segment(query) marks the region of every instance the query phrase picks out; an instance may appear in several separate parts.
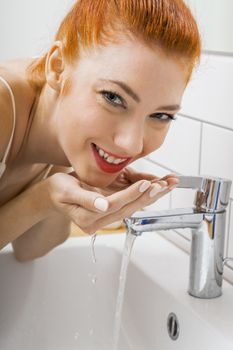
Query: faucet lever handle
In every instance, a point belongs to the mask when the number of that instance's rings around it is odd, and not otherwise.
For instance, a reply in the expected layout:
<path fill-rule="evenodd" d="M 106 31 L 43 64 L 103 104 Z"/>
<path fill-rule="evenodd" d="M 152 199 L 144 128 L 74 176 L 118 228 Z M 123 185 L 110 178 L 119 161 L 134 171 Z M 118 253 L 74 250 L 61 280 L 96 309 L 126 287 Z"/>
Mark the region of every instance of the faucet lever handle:
<path fill-rule="evenodd" d="M 177 187 L 182 188 L 198 189 L 198 190 L 202 191 L 203 185 L 204 177 L 196 176 L 178 176 L 179 180 L 179 183 Z"/>
<path fill-rule="evenodd" d="M 203 212 L 216 212 L 224 210 L 227 206 L 229 201 L 230 196 L 230 192 L 232 181 L 228 179 L 210 176 L 178 176 L 179 180 L 178 188 L 184 188 L 197 189 L 196 197 L 194 203 L 197 210 Z"/>

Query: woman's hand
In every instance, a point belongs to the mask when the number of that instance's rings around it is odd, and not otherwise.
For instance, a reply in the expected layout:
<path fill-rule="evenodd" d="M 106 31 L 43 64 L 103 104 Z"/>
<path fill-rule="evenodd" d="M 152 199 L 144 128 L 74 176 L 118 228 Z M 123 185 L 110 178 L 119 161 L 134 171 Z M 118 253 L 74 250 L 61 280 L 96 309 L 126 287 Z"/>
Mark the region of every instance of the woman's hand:
<path fill-rule="evenodd" d="M 132 184 L 124 185 L 122 190 L 118 188 L 118 191 L 107 196 L 97 192 L 95 188 L 88 186 L 88 190 L 85 184 L 81 183 L 77 178 L 69 174 L 57 173 L 47 178 L 47 190 L 51 209 L 55 212 L 60 212 L 67 216 L 87 234 L 91 234 L 103 227 L 114 222 L 130 216 L 136 211 L 151 204 L 170 191 L 176 181 L 168 177 L 167 182 L 156 179 L 156 183 L 146 180 L 135 180 L 138 175 L 132 174 L 127 181 L 132 181 Z"/>
<path fill-rule="evenodd" d="M 123 169 L 123 170 L 118 176 L 113 183 L 112 183 L 107 187 L 103 189 L 95 188 L 97 192 L 101 193 L 106 196 L 121 190 L 127 188 L 134 183 L 141 180 L 147 180 L 151 182 L 152 183 L 156 183 L 159 181 L 165 181 L 167 182 L 169 186 L 176 185 L 179 181 L 177 175 L 172 173 L 165 176 L 161 178 L 156 176 L 149 173 L 139 172 L 129 167 L 128 167 Z"/>

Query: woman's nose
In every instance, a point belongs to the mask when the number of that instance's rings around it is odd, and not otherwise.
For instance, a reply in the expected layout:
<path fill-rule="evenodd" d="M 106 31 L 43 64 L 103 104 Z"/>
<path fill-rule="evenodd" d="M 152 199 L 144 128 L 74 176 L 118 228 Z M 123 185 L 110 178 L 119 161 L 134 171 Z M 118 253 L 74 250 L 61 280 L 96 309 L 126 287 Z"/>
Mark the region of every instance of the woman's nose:
<path fill-rule="evenodd" d="M 115 135 L 114 142 L 126 157 L 133 157 L 141 153 L 143 149 L 144 131 L 144 129 L 142 125 L 137 125 L 133 127 L 132 128 L 132 124 L 131 127 L 125 127 L 122 131 L 122 129 L 118 131 Z"/>

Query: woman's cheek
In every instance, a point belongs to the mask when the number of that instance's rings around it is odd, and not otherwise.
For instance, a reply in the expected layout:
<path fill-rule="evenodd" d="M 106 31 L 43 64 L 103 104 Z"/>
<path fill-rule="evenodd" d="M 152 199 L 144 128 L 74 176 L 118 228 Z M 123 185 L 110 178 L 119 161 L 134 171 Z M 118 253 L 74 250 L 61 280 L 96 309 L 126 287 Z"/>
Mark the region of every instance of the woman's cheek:
<path fill-rule="evenodd" d="M 154 151 L 160 148 L 164 142 L 167 134 L 167 130 L 158 130 L 150 129 L 152 130 L 147 130 L 147 133 L 145 134 L 144 141 L 144 145 L 143 150 L 144 156 L 149 154 Z"/>

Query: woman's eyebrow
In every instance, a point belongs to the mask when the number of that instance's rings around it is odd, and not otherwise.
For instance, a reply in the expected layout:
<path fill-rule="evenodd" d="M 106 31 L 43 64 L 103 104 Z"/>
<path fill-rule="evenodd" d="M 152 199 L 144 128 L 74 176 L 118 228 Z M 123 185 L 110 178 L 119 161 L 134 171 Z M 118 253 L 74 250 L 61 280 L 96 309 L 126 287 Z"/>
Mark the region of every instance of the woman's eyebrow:
<path fill-rule="evenodd" d="M 99 79 L 102 81 L 106 82 L 110 82 L 116 84 L 122 88 L 127 94 L 133 98 L 136 102 L 140 103 L 141 101 L 138 95 L 125 83 L 121 81 L 115 80 Z M 181 106 L 177 104 L 173 104 L 175 105 L 161 106 L 156 109 L 158 110 L 175 111 L 177 111 L 181 109 Z"/>
<path fill-rule="evenodd" d="M 173 104 L 175 105 L 171 105 L 165 106 L 166 105 L 162 106 L 160 106 L 156 109 L 159 110 L 174 111 L 179 111 L 181 108 L 181 106 L 177 104 Z"/>
<path fill-rule="evenodd" d="M 119 86 L 130 96 L 137 102 L 140 103 L 141 100 L 140 99 L 138 95 L 125 83 L 121 81 L 113 80 L 100 79 L 101 81 L 110 82 L 118 85 Z"/>

